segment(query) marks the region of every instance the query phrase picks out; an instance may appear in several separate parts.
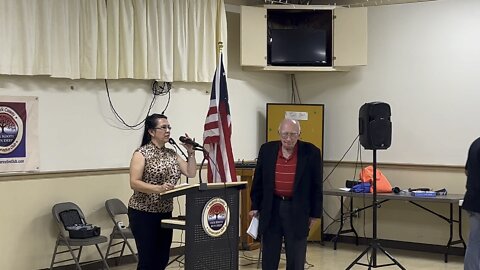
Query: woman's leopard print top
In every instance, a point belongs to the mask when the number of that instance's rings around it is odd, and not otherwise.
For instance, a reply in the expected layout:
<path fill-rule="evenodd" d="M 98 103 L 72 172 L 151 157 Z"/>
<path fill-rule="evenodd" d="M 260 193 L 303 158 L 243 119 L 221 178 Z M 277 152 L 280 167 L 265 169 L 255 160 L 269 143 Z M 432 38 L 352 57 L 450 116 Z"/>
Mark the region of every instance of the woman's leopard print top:
<path fill-rule="evenodd" d="M 167 182 L 171 183 L 175 185 L 180 178 L 181 174 L 180 168 L 177 159 L 177 155 L 175 151 L 166 147 L 158 148 L 151 142 L 135 150 L 139 152 L 145 157 L 145 165 L 143 173 L 142 181 L 152 184 L 161 185 Z M 138 191 L 134 191 L 128 205 L 132 208 L 137 210 L 156 213 L 161 212 L 169 212 L 173 211 L 173 199 L 160 199 L 160 194 L 148 194 Z"/>

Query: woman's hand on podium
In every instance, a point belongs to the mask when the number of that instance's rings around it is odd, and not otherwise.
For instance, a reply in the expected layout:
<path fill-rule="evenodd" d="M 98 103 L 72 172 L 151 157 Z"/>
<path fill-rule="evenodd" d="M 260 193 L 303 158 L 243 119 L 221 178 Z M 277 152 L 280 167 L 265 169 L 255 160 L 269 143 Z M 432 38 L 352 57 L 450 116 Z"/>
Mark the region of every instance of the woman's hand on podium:
<path fill-rule="evenodd" d="M 170 183 L 163 183 L 165 184 L 160 185 L 160 193 L 161 193 L 174 189 L 174 185 Z"/>

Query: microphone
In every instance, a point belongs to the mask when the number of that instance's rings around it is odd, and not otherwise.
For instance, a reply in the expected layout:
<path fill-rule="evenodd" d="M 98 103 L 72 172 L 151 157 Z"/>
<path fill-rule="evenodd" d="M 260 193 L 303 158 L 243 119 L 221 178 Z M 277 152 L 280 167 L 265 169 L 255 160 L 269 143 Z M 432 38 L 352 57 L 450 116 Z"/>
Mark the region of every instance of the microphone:
<path fill-rule="evenodd" d="M 202 146 L 196 142 L 191 139 L 184 136 L 180 136 L 179 139 L 182 143 L 191 145 L 195 148 L 199 148 L 203 149 L 203 146 Z"/>

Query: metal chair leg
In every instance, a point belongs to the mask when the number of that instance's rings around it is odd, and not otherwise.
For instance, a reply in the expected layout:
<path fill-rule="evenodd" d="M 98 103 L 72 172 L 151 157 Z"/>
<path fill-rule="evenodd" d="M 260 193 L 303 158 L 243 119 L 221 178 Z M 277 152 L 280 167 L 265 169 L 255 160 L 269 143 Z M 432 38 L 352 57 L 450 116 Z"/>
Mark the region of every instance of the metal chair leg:
<path fill-rule="evenodd" d="M 113 243 L 113 238 L 110 238 L 110 239 L 107 249 L 105 256 L 105 259 L 108 259 L 109 254 L 110 255 L 109 251 L 110 252 L 112 241 Z"/>
<path fill-rule="evenodd" d="M 125 242 L 127 246 L 131 252 L 131 253 L 134 257 L 137 262 L 138 262 L 138 257 L 136 253 L 134 251 L 127 239 L 125 239 Z"/>
<path fill-rule="evenodd" d="M 53 256 L 52 257 L 51 264 L 49 269 L 51 270 L 53 269 L 54 261 L 56 257 L 57 252 L 59 244 L 59 242 L 57 238 L 56 244 L 54 250 Z"/>
<path fill-rule="evenodd" d="M 99 244 L 95 244 L 96 247 L 103 262 L 107 270 L 109 270 L 109 268 L 108 264 L 103 255 L 98 245 Z M 102 268 L 103 270 L 103 267 Z"/>
<path fill-rule="evenodd" d="M 68 242 L 67 243 L 67 247 L 70 253 L 71 254 L 74 261 L 77 269 L 80 270 L 81 270 L 81 267 L 79 261 L 80 261 L 80 257 L 82 249 L 82 247 L 79 248 L 79 251 L 78 256 L 75 256 L 74 252 L 72 248 Z"/>

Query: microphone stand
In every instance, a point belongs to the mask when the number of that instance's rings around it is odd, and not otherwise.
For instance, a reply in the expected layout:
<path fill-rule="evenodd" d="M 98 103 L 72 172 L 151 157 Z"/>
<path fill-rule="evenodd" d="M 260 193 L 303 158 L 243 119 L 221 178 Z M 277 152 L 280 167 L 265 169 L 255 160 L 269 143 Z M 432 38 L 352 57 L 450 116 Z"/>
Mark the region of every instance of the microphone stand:
<path fill-rule="evenodd" d="M 169 142 L 175 149 L 179 150 L 182 155 L 184 156 L 188 163 L 188 157 L 177 144 L 174 139 L 170 138 L 169 141 Z M 175 258 L 167 263 L 167 267 L 168 266 L 177 261 L 177 262 L 182 263 L 184 263 L 180 261 L 180 258 L 184 256 L 184 254 L 180 254 Z M 185 220 L 185 216 L 183 215 L 179 215 L 178 218 L 180 220 Z M 186 182 L 188 185 L 188 177 L 186 177 Z"/>
<path fill-rule="evenodd" d="M 185 144 L 188 144 L 193 146 L 193 150 L 203 152 L 204 156 L 201 165 L 199 169 L 199 190 L 207 190 L 207 184 L 202 181 L 202 176 L 201 172 L 205 161 L 208 157 L 208 153 L 203 146 L 197 143 L 189 138 L 182 136 L 180 136 L 179 140 Z"/>
<path fill-rule="evenodd" d="M 203 147 L 199 146 L 193 148 L 195 150 L 203 152 L 203 159 L 199 168 L 199 190 L 207 190 L 207 183 L 205 183 L 202 179 L 202 175 L 201 173 L 205 162 L 208 158 L 208 152 Z"/>
<path fill-rule="evenodd" d="M 174 148 L 180 151 L 183 156 L 184 156 L 188 163 L 188 157 L 177 144 L 171 137 L 169 140 L 169 143 L 174 146 Z M 188 179 L 190 178 L 186 177 L 186 182 L 188 185 Z"/>
<path fill-rule="evenodd" d="M 188 156 L 183 152 L 179 146 L 175 145 L 176 148 L 180 151 L 183 156 L 184 158 L 185 156 L 185 158 L 188 162 Z"/>

